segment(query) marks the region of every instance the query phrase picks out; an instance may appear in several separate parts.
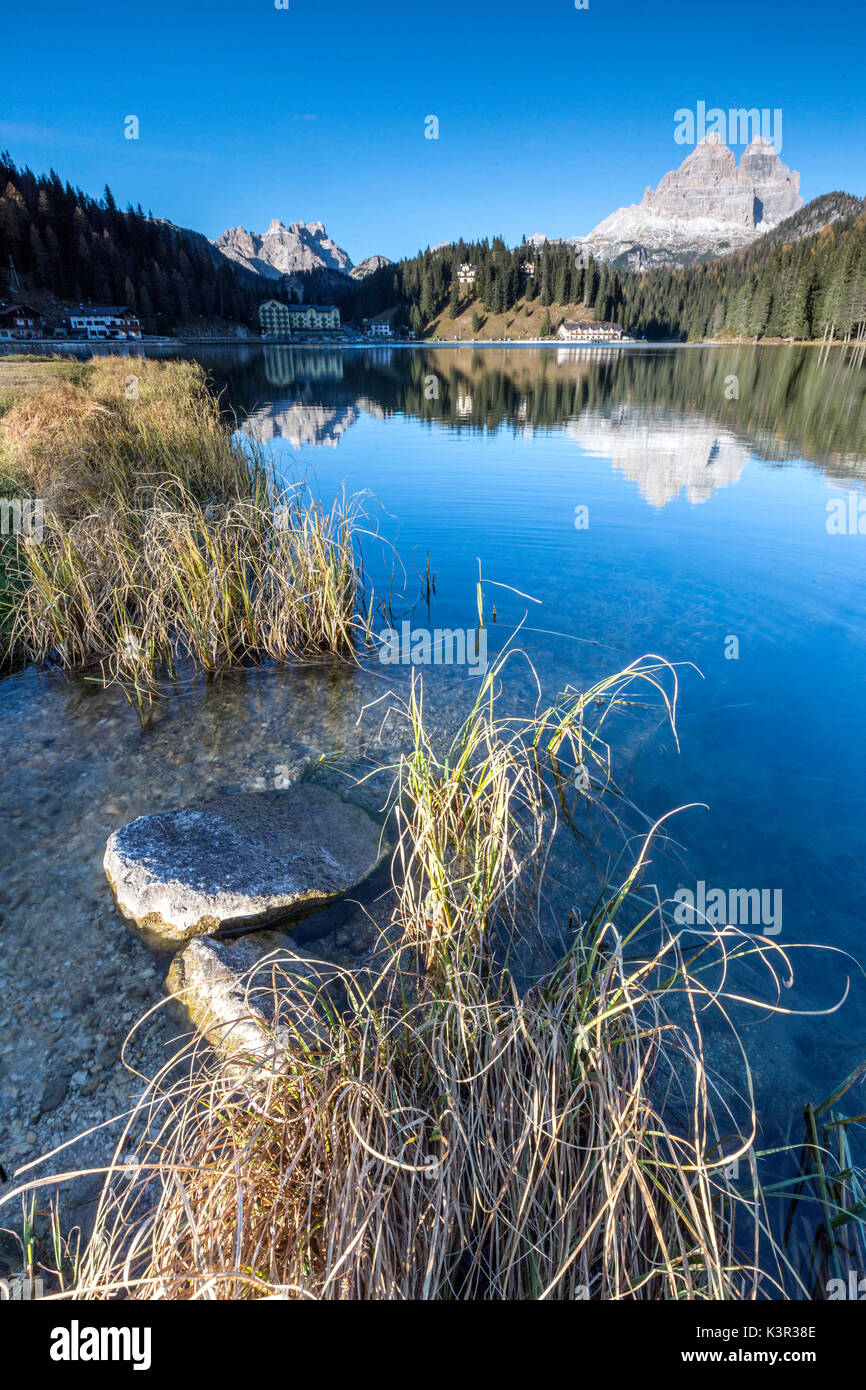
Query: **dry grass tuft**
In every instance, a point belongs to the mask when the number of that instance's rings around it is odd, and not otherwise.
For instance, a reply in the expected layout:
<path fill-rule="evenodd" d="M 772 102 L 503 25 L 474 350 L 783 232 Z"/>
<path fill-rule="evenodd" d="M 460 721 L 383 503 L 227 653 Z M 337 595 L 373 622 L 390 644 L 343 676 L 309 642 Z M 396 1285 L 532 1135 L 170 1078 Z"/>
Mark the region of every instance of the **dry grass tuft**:
<path fill-rule="evenodd" d="M 728 1299 L 758 1296 L 772 1284 L 756 1267 L 759 1238 L 767 1241 L 760 1190 L 737 1194 L 723 1171 L 733 1156 L 745 1158 L 752 1135 L 721 1145 L 702 1048 L 697 1010 L 718 1001 L 694 970 L 682 939 L 655 915 L 623 928 L 617 921 L 632 901 L 647 846 L 628 878 L 583 918 L 572 947 L 551 972 L 520 989 L 508 965 L 513 933 L 537 931 L 544 868 L 569 746 L 580 755 L 569 767 L 571 793 L 597 807 L 605 792 L 582 774 L 594 753 L 604 767 L 610 758 L 592 711 L 607 719 L 637 685 L 663 690 L 665 669 L 647 660 L 597 688 L 592 702 L 574 694 L 539 720 L 508 722 L 496 713 L 497 669 L 489 672 L 475 708 L 445 757 L 437 755 L 425 732 L 420 692 L 403 708 L 415 745 L 399 766 L 396 794 L 399 822 L 392 945 L 383 942 L 377 979 L 346 973 L 350 1008 L 318 1042 L 293 1046 L 278 1071 L 226 1069 L 202 1052 L 192 1082 L 158 1077 L 118 1149 L 126 1153 L 138 1133 L 135 1167 L 120 1159 L 107 1184 L 94 1237 L 83 1264 L 78 1296 L 153 1298 L 482 1299 Z M 735 1215 L 755 1238 L 749 1253 L 738 1254 Z M 710 932 L 696 955 L 725 953 L 720 935 Z M 556 747 L 557 769 L 541 752 Z"/>
<path fill-rule="evenodd" d="M 160 670 L 173 673 L 182 658 L 209 672 L 264 658 L 286 660 L 318 654 L 350 655 L 367 629 L 368 612 L 360 554 L 361 502 L 343 497 L 327 510 L 301 485 L 280 490 L 255 455 L 230 434 L 199 366 L 110 357 L 93 362 L 86 386 L 63 384 L 17 404 L 3 422 L 9 469 L 29 493 L 46 499 L 43 539 L 17 544 L 17 565 L 8 562 L 14 619 L 7 622 L 11 647 L 19 659 L 57 663 L 71 671 L 99 671 L 104 681 L 120 680 L 144 710 L 157 692 Z"/>
<path fill-rule="evenodd" d="M 231 438 L 202 369 L 197 364 L 128 357 L 102 357 L 89 364 L 84 385 L 62 383 L 18 401 L 1 421 L 8 469 L 32 495 L 41 497 L 59 515 L 78 515 L 110 499 L 151 493 L 173 480 L 198 497 L 225 499 L 249 487 L 249 458 Z"/>

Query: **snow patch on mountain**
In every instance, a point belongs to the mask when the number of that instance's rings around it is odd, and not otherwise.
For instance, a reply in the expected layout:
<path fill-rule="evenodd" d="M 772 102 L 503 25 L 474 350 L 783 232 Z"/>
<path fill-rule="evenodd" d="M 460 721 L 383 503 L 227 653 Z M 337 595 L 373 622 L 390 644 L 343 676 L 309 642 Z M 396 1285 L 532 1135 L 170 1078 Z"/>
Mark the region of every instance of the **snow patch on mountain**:
<path fill-rule="evenodd" d="M 586 236 L 569 239 L 587 253 L 623 269 L 646 270 L 659 265 L 685 266 L 743 248 L 803 206 L 799 191 L 799 174 L 783 165 L 770 142 L 758 136 L 744 151 L 738 168 L 734 154 L 715 132 L 703 138 L 678 168 L 665 174 L 655 189 L 647 188 L 640 203 L 618 209 L 603 220 Z"/>

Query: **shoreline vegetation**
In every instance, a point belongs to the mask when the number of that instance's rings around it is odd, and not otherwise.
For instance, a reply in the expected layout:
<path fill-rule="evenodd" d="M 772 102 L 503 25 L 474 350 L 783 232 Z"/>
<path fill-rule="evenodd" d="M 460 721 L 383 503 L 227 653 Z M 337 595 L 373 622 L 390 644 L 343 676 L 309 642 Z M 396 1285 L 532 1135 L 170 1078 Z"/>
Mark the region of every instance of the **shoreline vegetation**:
<path fill-rule="evenodd" d="M 360 502 L 344 497 L 326 511 L 301 485 L 280 488 L 256 452 L 231 435 L 201 368 L 191 363 L 110 356 L 93 358 L 82 381 L 64 381 L 21 397 L 3 416 L 3 473 L 21 495 L 43 499 L 42 538 L 24 537 L 7 563 L 2 623 L 8 662 L 48 663 L 121 683 L 143 710 L 157 693 L 159 673 L 171 679 L 183 659 L 209 674 L 262 659 L 285 661 L 321 654 L 349 655 L 364 631 L 364 581 L 359 559 Z"/>
<path fill-rule="evenodd" d="M 420 681 L 401 708 L 413 747 L 399 762 L 391 805 L 397 828 L 392 921 L 373 970 L 343 975 L 349 1006 L 337 1014 L 326 1004 L 323 980 L 281 980 L 279 951 L 273 956 L 273 990 L 292 988 L 330 1024 L 326 1037 L 304 1038 L 276 1066 L 227 1069 L 202 1056 L 192 1085 L 157 1077 L 119 1147 L 80 1276 L 79 1296 L 151 1298 L 488 1299 L 737 1299 L 768 1296 L 785 1285 L 784 1255 L 774 1246 L 757 1180 L 737 1190 L 725 1175 L 734 1159 L 748 1160 L 754 1126 L 731 1144 L 732 1118 L 715 1119 L 696 1013 L 711 1000 L 702 958 L 728 946 L 718 938 L 689 953 L 678 933 L 652 943 L 656 909 L 632 902 L 653 834 L 622 884 L 612 885 L 571 924 L 572 944 L 552 972 L 521 989 L 510 959 L 513 946 L 539 931 L 545 862 L 558 817 L 580 817 L 582 800 L 601 808 L 613 777 L 603 726 L 625 705 L 646 698 L 674 724 L 676 673 L 651 657 L 526 721 L 505 718 L 500 709 L 505 660 L 489 672 L 468 719 L 443 755 L 425 729 Z M 677 994 L 688 1003 L 675 1024 L 665 1005 Z M 740 941 L 736 949 L 772 956 L 772 948 Z M 756 1246 L 775 1271 L 755 1266 Z"/>
<path fill-rule="evenodd" d="M 406 750 L 391 769 L 392 913 L 367 966 L 342 972 L 346 1003 L 335 1008 L 314 972 L 288 980 L 273 959 L 272 991 L 296 990 L 322 1023 L 273 1065 L 229 1066 L 200 1039 L 184 1081 L 170 1068 L 152 1081 L 124 1125 L 83 1259 L 68 1252 L 53 1207 L 54 1275 L 61 1296 L 77 1298 L 562 1299 L 739 1299 L 807 1297 L 812 1290 L 786 1253 L 760 1181 L 748 1060 L 733 1032 L 742 1075 L 724 1082 L 707 1067 L 701 1013 L 726 1009 L 725 971 L 745 957 L 765 968 L 776 1003 L 791 960 L 775 943 L 730 929 L 678 929 L 643 880 L 661 821 L 593 901 L 577 905 L 560 928 L 568 943 L 555 967 L 539 978 L 521 978 L 519 947 L 539 934 L 550 910 L 546 869 L 555 835 L 593 836 L 597 818 L 621 830 L 612 738 L 619 713 L 643 709 L 676 733 L 677 673 L 664 659 L 647 656 L 585 691 L 570 690 L 531 718 L 506 714 L 508 650 L 488 669 L 468 717 L 443 749 L 425 722 L 422 680 L 394 708 L 406 728 Z M 279 490 L 259 457 L 234 439 L 197 364 L 98 357 L 77 380 L 62 380 L 15 401 L 2 415 L 4 478 L 46 502 L 43 538 L 7 541 L 3 613 L 9 657 L 122 682 L 143 712 L 181 659 L 213 674 L 235 663 L 354 657 L 366 641 L 374 606 L 361 563 L 362 501 L 345 497 L 327 511 L 304 489 Z M 839 1223 L 862 1255 L 856 1170 L 825 1157 L 817 1118 L 832 1102 L 811 1111 L 816 1182 L 825 1234 L 812 1273 L 832 1266 Z M 75 1174 L 29 1180 L 25 1170 L 3 1200 L 26 1204 Z"/>

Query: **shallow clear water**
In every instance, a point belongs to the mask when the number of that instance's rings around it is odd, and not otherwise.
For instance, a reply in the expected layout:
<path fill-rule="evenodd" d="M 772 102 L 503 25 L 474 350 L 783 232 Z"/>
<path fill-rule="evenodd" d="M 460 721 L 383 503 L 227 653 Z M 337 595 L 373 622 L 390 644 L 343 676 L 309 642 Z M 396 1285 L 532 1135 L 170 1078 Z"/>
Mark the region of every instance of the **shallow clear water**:
<path fill-rule="evenodd" d="M 695 802 L 670 828 L 681 850 L 655 856 L 652 876 L 664 896 L 681 886 L 771 890 L 764 925 L 780 946 L 814 942 L 849 954 L 794 952 L 795 985 L 781 999 L 788 1016 L 737 1019 L 749 1036 L 767 1117 L 824 1097 L 866 1054 L 866 989 L 862 980 L 866 830 L 866 534 L 832 534 L 828 504 L 838 498 L 849 521 L 866 480 L 866 372 L 836 355 L 824 364 L 812 349 L 449 349 L 332 354 L 283 349 L 252 350 L 248 364 L 210 363 L 248 431 L 269 444 L 288 472 L 304 471 L 321 493 L 368 488 L 379 502 L 379 523 L 409 567 L 423 574 L 428 556 L 438 581 L 429 627 L 473 626 L 477 561 L 481 559 L 487 605 L 498 604 L 492 647 L 526 616 L 519 644 L 529 653 L 547 692 L 587 681 L 649 651 L 683 664 L 679 716 L 680 753 L 661 723 L 614 750 L 627 793 L 652 817 Z M 491 583 L 509 584 L 542 601 L 530 604 Z M 849 990 L 843 1008 L 821 1019 L 810 1014 L 837 1003 Z"/>
<path fill-rule="evenodd" d="M 838 498 L 853 516 L 866 479 L 866 373 L 835 354 L 827 364 L 808 349 L 379 349 L 343 352 L 253 347 L 199 352 L 244 430 L 266 443 L 286 475 L 302 473 L 326 499 L 341 487 L 370 491 L 372 515 L 409 570 L 409 595 L 393 603 L 417 627 L 475 629 L 478 561 L 484 578 L 491 655 L 525 618 L 520 638 L 546 693 L 588 682 L 649 651 L 680 664 L 679 753 L 660 717 L 641 716 L 612 729 L 616 770 L 628 796 L 651 818 L 685 805 L 648 875 L 664 896 L 679 888 L 766 889 L 781 894 L 780 946 L 806 942 L 837 949 L 794 952 L 795 985 L 784 992 L 785 1016 L 739 1018 L 751 1046 L 761 1112 L 770 1129 L 784 1128 L 807 1100 L 820 1101 L 866 1054 L 866 991 L 858 963 L 863 959 L 866 655 L 866 534 L 832 534 L 827 504 Z M 117 824 L 158 806 L 177 805 L 212 788 L 268 786 L 277 766 L 358 749 L 379 725 L 375 714 L 356 724 L 364 704 L 409 673 L 385 667 L 361 674 L 325 666 L 299 673 L 253 672 L 208 686 L 198 680 L 171 693 L 144 732 L 122 696 L 31 671 L 0 682 L 5 861 L 0 908 L 10 1026 L 4 1044 L 5 1138 L 13 1160 L 74 1128 L 88 1102 L 73 1079 L 60 1105 L 40 1113 L 39 1098 L 71 1036 L 85 1063 L 116 1020 L 158 995 L 162 967 L 116 916 L 100 865 L 106 837 Z M 477 682 L 461 667 L 425 671 L 434 720 L 446 731 Z M 506 697 L 516 708 L 533 695 L 525 665 L 508 668 Z M 371 541 L 366 554 L 379 593 L 390 588 L 388 552 Z M 437 586 L 430 610 L 408 607 L 419 591 L 428 556 Z M 850 1110 L 865 1109 L 862 1086 Z"/>

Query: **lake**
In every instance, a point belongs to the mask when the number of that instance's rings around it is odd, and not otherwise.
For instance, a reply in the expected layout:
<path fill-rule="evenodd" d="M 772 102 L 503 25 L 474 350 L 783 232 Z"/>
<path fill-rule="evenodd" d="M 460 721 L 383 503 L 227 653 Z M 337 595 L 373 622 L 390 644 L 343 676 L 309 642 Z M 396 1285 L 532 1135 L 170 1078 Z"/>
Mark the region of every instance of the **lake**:
<path fill-rule="evenodd" d="M 390 598 L 396 626 L 474 630 L 480 561 L 490 657 L 511 639 L 529 656 L 543 694 L 589 683 L 650 652 L 679 665 L 678 751 L 658 708 L 611 726 L 614 764 L 623 793 L 651 820 L 682 806 L 646 877 L 663 898 L 686 889 L 699 904 L 750 890 L 759 929 L 790 953 L 795 983 L 780 994 L 781 1013 L 736 1012 L 754 1066 L 758 1107 L 768 1135 L 798 1133 L 803 1104 L 821 1101 L 866 1055 L 866 988 L 863 981 L 866 800 L 866 372 L 841 352 L 792 347 L 444 348 L 332 350 L 258 346 L 196 349 L 245 435 L 260 442 L 286 477 L 305 477 L 321 497 L 365 490 L 373 530 L 365 556 L 379 594 Z M 124 819 L 222 787 L 268 786 L 275 767 L 354 748 L 378 717 L 363 710 L 387 688 L 408 679 L 407 669 L 373 664 L 369 671 L 246 672 L 217 683 L 180 682 L 145 731 L 121 695 L 30 670 L 0 682 L 7 872 L 0 892 L 12 1028 L 5 1045 L 6 1097 L 19 1102 L 18 1124 L 38 1124 L 23 1098 L 45 1086 L 66 1040 L 68 996 L 86 995 L 74 1008 L 74 1038 L 83 1058 L 105 1032 L 105 1015 L 129 1013 L 158 997 L 160 966 L 120 921 L 101 873 L 104 839 Z M 468 665 L 421 668 L 437 726 L 452 731 L 478 680 Z M 530 705 L 537 689 L 527 663 L 516 658 L 506 667 L 504 697 L 516 709 Z M 77 1082 L 40 1123 L 71 1133 Z M 866 1109 L 862 1083 L 846 1097 L 847 1114 Z M 429 610 L 425 601 L 428 562 L 436 583 Z M 753 988 L 769 1001 L 773 995 L 756 976 Z"/>
<path fill-rule="evenodd" d="M 795 985 L 782 993 L 787 1016 L 737 1019 L 752 1038 L 756 1078 L 775 1117 L 824 1096 L 866 1056 L 866 993 L 861 972 L 866 893 L 866 372 L 837 353 L 823 361 L 817 349 L 767 348 L 448 348 L 331 353 L 276 347 L 203 358 L 247 432 L 264 442 L 288 474 L 304 473 L 321 494 L 368 489 L 377 501 L 379 526 L 397 548 L 416 586 L 429 558 L 438 580 L 430 617 L 411 618 L 432 628 L 473 627 L 479 559 L 488 602 L 498 606 L 491 651 L 524 619 L 519 639 L 549 695 L 569 684 L 583 685 L 648 652 L 685 665 L 680 672 L 679 754 L 663 725 L 621 748 L 624 790 L 653 820 L 678 806 L 706 803 L 679 815 L 671 828 L 680 850 L 654 859 L 653 876 L 663 897 L 680 887 L 765 890 L 763 930 L 783 948 L 813 942 L 851 955 L 792 952 Z M 493 582 L 511 585 L 541 602 L 529 603 Z M 848 990 L 843 1008 L 822 1018 L 812 1013 L 837 1004 Z"/>

